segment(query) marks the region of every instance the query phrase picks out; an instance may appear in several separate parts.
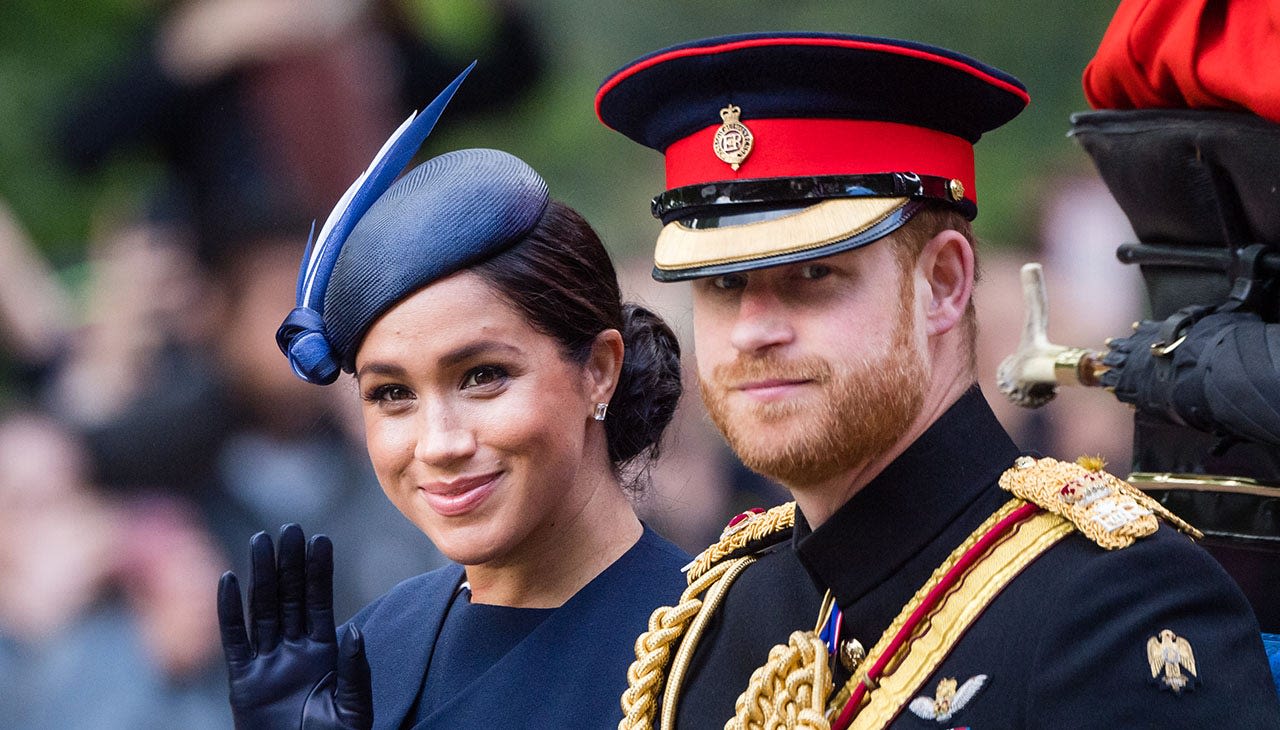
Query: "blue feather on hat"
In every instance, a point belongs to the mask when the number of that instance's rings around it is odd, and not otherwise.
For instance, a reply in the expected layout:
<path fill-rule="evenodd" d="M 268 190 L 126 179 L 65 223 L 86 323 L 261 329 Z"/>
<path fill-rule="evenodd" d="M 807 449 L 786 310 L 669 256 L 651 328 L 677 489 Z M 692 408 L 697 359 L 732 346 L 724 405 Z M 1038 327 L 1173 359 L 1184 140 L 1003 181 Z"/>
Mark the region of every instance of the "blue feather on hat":
<path fill-rule="evenodd" d="M 317 384 L 332 384 L 340 370 L 340 363 L 328 342 L 322 317 L 326 290 L 337 259 L 348 236 L 369 209 L 395 181 L 430 134 L 441 115 L 463 81 L 475 66 L 474 62 L 465 69 L 420 113 L 412 114 L 399 126 L 382 147 L 369 166 L 342 196 L 315 237 L 309 236 L 297 285 L 296 305 L 277 331 L 276 340 L 299 378 Z"/>

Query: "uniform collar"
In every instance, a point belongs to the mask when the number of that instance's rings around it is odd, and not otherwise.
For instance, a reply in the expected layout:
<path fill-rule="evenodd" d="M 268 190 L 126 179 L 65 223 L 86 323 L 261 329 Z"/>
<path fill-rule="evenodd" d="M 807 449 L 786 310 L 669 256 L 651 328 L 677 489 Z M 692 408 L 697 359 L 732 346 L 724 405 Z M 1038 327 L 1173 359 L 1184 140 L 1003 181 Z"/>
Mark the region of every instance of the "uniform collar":
<path fill-rule="evenodd" d="M 1020 453 L 990 409 L 977 385 L 969 389 L 896 459 L 816 530 L 811 530 L 798 511 L 793 543 L 799 558 L 819 587 L 831 589 L 839 605 L 846 607 L 894 575 L 896 571 L 942 533 L 1010 466 Z"/>

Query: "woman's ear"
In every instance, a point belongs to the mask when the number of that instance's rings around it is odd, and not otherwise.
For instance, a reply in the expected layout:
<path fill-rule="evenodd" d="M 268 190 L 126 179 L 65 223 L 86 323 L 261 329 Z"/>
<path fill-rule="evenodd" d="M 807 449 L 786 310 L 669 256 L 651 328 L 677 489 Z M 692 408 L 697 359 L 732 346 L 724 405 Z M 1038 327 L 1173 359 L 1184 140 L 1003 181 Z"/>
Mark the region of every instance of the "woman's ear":
<path fill-rule="evenodd" d="M 948 229 L 940 232 L 926 243 L 917 262 L 917 269 L 929 289 L 929 297 L 926 310 L 924 314 L 927 334 L 931 337 L 949 332 L 962 320 L 972 296 L 975 271 L 975 259 L 972 245 L 966 237 L 957 231 Z"/>
<path fill-rule="evenodd" d="M 620 332 L 615 329 L 607 329 L 600 332 L 593 342 L 591 352 L 585 365 L 588 393 L 593 402 L 609 402 L 618 384 L 624 356 L 625 346 Z"/>

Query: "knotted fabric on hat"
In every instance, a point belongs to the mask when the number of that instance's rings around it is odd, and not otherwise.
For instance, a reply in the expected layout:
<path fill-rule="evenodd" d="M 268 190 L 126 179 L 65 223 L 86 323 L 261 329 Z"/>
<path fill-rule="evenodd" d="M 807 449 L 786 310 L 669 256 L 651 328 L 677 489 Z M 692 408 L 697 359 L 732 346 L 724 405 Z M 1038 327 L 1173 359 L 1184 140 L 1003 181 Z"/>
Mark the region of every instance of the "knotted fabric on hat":
<path fill-rule="evenodd" d="M 1084 71 L 1083 84 L 1088 103 L 1097 109 L 1192 108 L 1248 111 L 1275 122 L 1280 122 L 1280 71 L 1275 62 L 1280 49 L 1280 4 L 1270 0 L 1122 0 L 1096 54 Z"/>

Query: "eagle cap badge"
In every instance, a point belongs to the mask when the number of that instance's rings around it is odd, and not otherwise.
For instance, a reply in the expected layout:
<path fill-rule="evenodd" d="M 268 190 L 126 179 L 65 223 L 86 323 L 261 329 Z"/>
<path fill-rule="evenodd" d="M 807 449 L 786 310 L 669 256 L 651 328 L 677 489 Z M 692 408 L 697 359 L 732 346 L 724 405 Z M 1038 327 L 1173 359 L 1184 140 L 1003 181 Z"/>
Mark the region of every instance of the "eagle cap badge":
<path fill-rule="evenodd" d="M 716 132 L 713 141 L 713 149 L 717 157 L 736 171 L 751 152 L 753 144 L 753 133 L 739 121 L 741 110 L 738 106 L 730 104 L 719 111 L 723 122 Z"/>
<path fill-rule="evenodd" d="M 922 719 L 946 723 L 970 702 L 987 681 L 987 675 L 980 674 L 970 678 L 960 685 L 955 678 L 941 678 L 933 698 L 921 696 L 912 700 L 908 707 L 911 712 Z"/>
<path fill-rule="evenodd" d="M 1151 672 L 1152 681 L 1157 682 L 1162 689 L 1168 689 L 1179 695 L 1184 690 L 1190 691 L 1199 682 L 1193 650 L 1189 642 L 1184 638 L 1177 636 L 1172 630 L 1164 629 L 1156 636 L 1150 637 L 1147 642 L 1147 656 Z"/>

